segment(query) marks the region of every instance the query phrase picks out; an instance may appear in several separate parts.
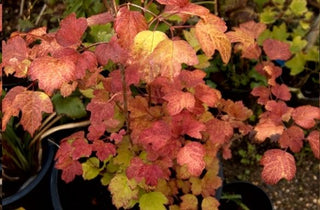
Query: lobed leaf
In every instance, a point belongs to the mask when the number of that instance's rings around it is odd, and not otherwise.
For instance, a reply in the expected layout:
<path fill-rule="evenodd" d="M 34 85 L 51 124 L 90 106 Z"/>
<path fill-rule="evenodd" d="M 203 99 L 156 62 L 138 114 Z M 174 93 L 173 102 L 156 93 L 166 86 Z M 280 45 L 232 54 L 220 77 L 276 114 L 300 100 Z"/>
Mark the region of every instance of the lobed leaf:
<path fill-rule="evenodd" d="M 288 60 L 291 56 L 292 55 L 290 51 L 290 44 L 280 41 L 272 39 L 266 39 L 263 43 L 263 49 L 264 51 L 271 60 Z"/>
<path fill-rule="evenodd" d="M 112 201 L 113 203 L 118 209 L 122 207 L 126 209 L 131 208 L 133 207 L 136 202 L 138 198 L 139 191 L 137 187 L 137 184 L 135 180 L 130 180 L 123 174 L 116 174 L 112 179 L 109 184 L 108 188 L 112 195 Z"/>
<path fill-rule="evenodd" d="M 319 159 L 320 159 L 320 132 L 316 130 L 315 130 L 311 132 L 310 133 L 307 138 L 307 140 L 309 143 L 315 157 Z"/>
<path fill-rule="evenodd" d="M 154 191 L 156 192 L 151 192 L 143 194 L 140 198 L 139 201 L 139 206 L 141 210 L 166 210 L 166 208 L 164 205 L 168 203 L 168 200 L 165 195 L 164 195 L 160 192 Z"/>
<path fill-rule="evenodd" d="M 201 207 L 202 210 L 218 210 L 219 205 L 220 205 L 218 200 L 216 198 L 209 196 L 207 197 L 206 197 L 202 200 Z"/>
<path fill-rule="evenodd" d="M 260 162 L 264 167 L 262 173 L 262 179 L 268 184 L 275 184 L 283 178 L 284 178 L 290 181 L 290 180 L 294 178 L 296 171 L 296 167 L 294 158 L 291 154 L 279 149 L 272 149 L 265 152 Z"/>
<path fill-rule="evenodd" d="M 56 39 L 59 44 L 65 47 L 70 47 L 77 46 L 80 44 L 81 40 L 80 40 L 87 27 L 87 21 L 84 17 L 76 19 L 76 13 L 72 13 L 62 20 L 60 24 L 60 28 L 57 32 L 55 36 Z"/>
<path fill-rule="evenodd" d="M 201 143 L 195 142 L 189 142 L 182 148 L 180 150 L 177 155 L 177 160 L 178 164 L 182 166 L 182 165 L 186 164 L 187 167 L 190 174 L 194 176 L 200 176 L 200 175 L 205 167 L 204 157 L 205 153 L 205 150 Z"/>
<path fill-rule="evenodd" d="M 64 83 L 68 83 L 71 81 L 75 80 L 76 65 L 73 61 L 67 58 L 56 58 L 48 56 L 45 56 L 36 58 L 31 64 L 28 74 L 32 80 L 38 80 L 39 88 L 43 89 L 48 95 L 52 95 L 54 91 L 61 88 Z"/>
<path fill-rule="evenodd" d="M 315 120 L 320 120 L 320 108 L 309 105 L 303 105 L 305 106 L 300 106 L 294 109 L 294 110 L 292 113 L 292 117 L 296 124 L 306 129 L 309 129 L 316 125 L 316 124 Z"/>
<path fill-rule="evenodd" d="M 300 127 L 296 126 L 293 125 L 283 132 L 278 141 L 281 147 L 285 149 L 289 147 L 291 150 L 292 151 L 296 153 L 300 151 L 303 146 L 304 133 L 302 129 Z"/>
<path fill-rule="evenodd" d="M 135 11 L 131 11 L 126 7 L 121 7 L 118 12 L 115 20 L 114 27 L 119 39 L 119 43 L 123 48 L 130 49 L 133 43 L 135 36 L 140 32 L 147 29 L 147 24 L 145 19 L 143 15 L 139 12 Z"/>
<path fill-rule="evenodd" d="M 32 137 L 41 124 L 43 112 L 49 113 L 53 113 L 53 106 L 49 97 L 49 96 L 42 92 L 38 91 L 28 91 L 25 87 L 18 86 L 11 89 L 8 93 L 3 100 L 2 107 L 3 113 L 2 126 L 2 130 L 5 130 L 7 124 L 9 120 L 12 116 L 18 116 L 20 111 L 22 114 L 20 122 L 24 129 L 29 132 Z"/>
<path fill-rule="evenodd" d="M 192 111 L 195 105 L 195 100 L 194 96 L 191 93 L 187 92 L 179 91 L 175 90 L 177 91 L 173 91 L 167 94 L 162 98 L 166 100 L 167 102 L 168 100 L 167 109 L 170 115 L 172 115 L 172 116 L 180 113 L 183 109 L 188 109 L 186 110 Z"/>
<path fill-rule="evenodd" d="M 215 50 L 218 50 L 224 63 L 228 63 L 231 55 L 231 45 L 230 41 L 224 32 L 225 32 L 227 28 L 226 27 L 225 22 L 218 17 L 212 14 L 208 14 L 210 15 L 207 15 L 206 19 L 202 19 L 197 23 L 195 27 L 196 33 L 197 38 L 203 51 L 204 51 L 207 57 L 211 57 L 215 52 Z"/>

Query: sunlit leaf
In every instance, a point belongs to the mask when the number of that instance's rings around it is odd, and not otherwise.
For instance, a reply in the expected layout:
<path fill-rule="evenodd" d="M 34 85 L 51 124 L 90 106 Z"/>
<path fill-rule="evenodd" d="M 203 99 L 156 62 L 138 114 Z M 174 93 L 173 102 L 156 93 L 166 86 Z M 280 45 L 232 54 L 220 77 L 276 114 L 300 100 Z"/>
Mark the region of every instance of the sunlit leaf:
<path fill-rule="evenodd" d="M 313 106 L 309 105 L 303 105 L 305 106 L 300 106 L 294 109 L 293 114 L 292 112 L 292 117 L 297 124 L 306 129 L 309 129 L 316 125 L 316 121 L 314 120 L 320 120 L 320 108 L 318 107 Z"/>
<path fill-rule="evenodd" d="M 205 53 L 207 57 L 211 57 L 215 52 L 215 49 L 219 51 L 221 56 L 224 63 L 228 63 L 231 53 L 231 44 L 225 33 L 226 29 L 225 23 L 223 20 L 216 16 L 212 14 L 211 14 L 207 16 L 206 20 L 201 19 L 195 26 L 196 34 L 198 40 L 202 49 Z"/>

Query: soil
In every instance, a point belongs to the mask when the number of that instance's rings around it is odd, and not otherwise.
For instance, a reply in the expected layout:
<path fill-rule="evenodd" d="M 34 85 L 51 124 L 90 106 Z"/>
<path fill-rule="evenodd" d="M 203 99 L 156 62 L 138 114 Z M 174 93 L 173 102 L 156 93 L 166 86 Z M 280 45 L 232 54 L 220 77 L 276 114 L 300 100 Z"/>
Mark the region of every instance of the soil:
<path fill-rule="evenodd" d="M 296 175 L 293 180 L 289 181 L 285 180 L 281 180 L 275 185 L 268 185 L 262 181 L 261 176 L 262 166 L 259 166 L 258 161 L 254 164 L 245 164 L 241 163 L 241 156 L 237 152 L 233 152 L 233 158 L 230 160 L 223 160 L 223 164 L 224 178 L 227 183 L 240 180 L 250 182 L 258 186 L 266 192 L 272 202 L 274 210 L 320 210 L 320 161 L 314 157 L 311 151 L 303 151 L 299 156 L 295 156 L 297 165 Z M 262 149 L 257 153 L 263 154 Z"/>

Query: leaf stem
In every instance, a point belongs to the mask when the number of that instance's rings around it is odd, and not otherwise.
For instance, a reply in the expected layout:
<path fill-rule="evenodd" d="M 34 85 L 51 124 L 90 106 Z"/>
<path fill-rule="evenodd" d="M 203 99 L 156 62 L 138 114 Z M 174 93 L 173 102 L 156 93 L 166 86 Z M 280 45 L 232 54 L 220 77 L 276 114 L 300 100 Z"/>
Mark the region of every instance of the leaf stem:
<path fill-rule="evenodd" d="M 128 132 L 127 134 L 131 133 L 130 132 L 130 123 L 128 109 L 128 104 L 127 87 L 125 73 L 125 69 L 123 65 L 120 65 L 121 78 L 122 82 L 123 99 L 124 104 L 123 109 L 125 117 L 127 132 Z"/>
<path fill-rule="evenodd" d="M 61 130 L 71 129 L 73 128 L 84 127 L 90 124 L 90 120 L 85 120 L 87 121 L 83 121 L 74 123 L 70 123 L 57 126 L 50 129 L 45 132 L 41 135 L 40 140 L 41 140 L 46 137 L 49 136 L 49 135 Z"/>

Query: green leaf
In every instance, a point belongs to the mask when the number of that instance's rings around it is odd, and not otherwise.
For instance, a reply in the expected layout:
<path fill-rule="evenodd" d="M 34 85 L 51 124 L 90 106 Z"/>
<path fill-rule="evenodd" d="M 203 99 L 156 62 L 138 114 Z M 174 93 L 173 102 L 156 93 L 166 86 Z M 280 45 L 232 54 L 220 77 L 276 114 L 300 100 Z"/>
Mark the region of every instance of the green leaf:
<path fill-rule="evenodd" d="M 306 5 L 307 7 L 307 1 L 305 0 L 292 0 L 291 5 L 290 3 L 289 7 L 294 14 L 297 15 L 302 15 L 306 12 L 308 11 Z"/>
<path fill-rule="evenodd" d="M 303 53 L 298 53 L 290 60 L 285 63 L 286 66 L 291 69 L 290 74 L 292 75 L 296 75 L 300 73 L 304 70 L 304 67 L 306 62 L 305 55 L 301 54 Z"/>
<path fill-rule="evenodd" d="M 166 210 L 166 207 L 163 205 L 168 203 L 168 199 L 160 192 L 149 192 L 151 193 L 143 194 L 139 200 L 139 205 L 141 210 Z"/>
<path fill-rule="evenodd" d="M 100 172 L 103 168 L 99 168 L 99 166 L 100 162 L 98 158 L 94 157 L 90 157 L 86 162 L 82 163 L 82 165 L 83 175 L 82 175 L 85 180 L 89 180 L 93 179 L 98 176 Z"/>
<path fill-rule="evenodd" d="M 197 55 L 197 56 L 199 63 L 193 66 L 196 68 L 200 69 L 204 69 L 210 66 L 210 64 L 209 59 L 211 59 L 204 54 L 199 54 L 201 55 Z"/>
<path fill-rule="evenodd" d="M 129 136 L 124 136 L 122 141 L 121 142 L 118 146 L 117 152 L 117 156 L 113 158 L 113 163 L 122 166 L 123 168 L 127 168 L 128 167 L 133 156 L 132 152 L 130 149 L 130 141 L 128 137 Z"/>
<path fill-rule="evenodd" d="M 87 112 L 86 113 L 85 107 L 81 100 L 76 96 L 70 96 L 65 98 L 59 94 L 55 94 L 52 99 L 52 101 L 54 105 L 55 111 L 59 114 L 67 115 L 68 116 L 75 119 L 77 118 L 81 118 L 85 116 L 86 116 Z"/>
<path fill-rule="evenodd" d="M 319 48 L 318 46 L 314 46 L 310 48 L 305 57 L 306 60 L 309 61 L 319 62 Z"/>
<path fill-rule="evenodd" d="M 285 23 L 283 23 L 279 26 L 274 26 L 272 30 L 271 37 L 268 38 L 272 38 L 280 41 L 287 41 L 285 40 L 289 37 L 289 33 L 287 33 L 287 28 Z"/>
<path fill-rule="evenodd" d="M 301 39 L 301 36 L 295 36 L 293 40 L 290 47 L 290 51 L 293 53 L 297 53 L 301 51 L 307 44 L 308 42 L 305 40 Z"/>
<path fill-rule="evenodd" d="M 192 47 L 196 52 L 200 49 L 201 49 L 201 47 L 195 34 L 195 29 L 193 28 L 191 29 L 189 30 L 191 31 L 183 30 L 183 34 L 186 40 Z"/>
<path fill-rule="evenodd" d="M 106 172 L 102 174 L 102 176 L 101 181 L 100 179 L 102 185 L 106 186 L 110 184 L 108 183 L 110 183 L 112 178 L 114 177 L 114 174 L 108 173 L 110 172 Z"/>
<path fill-rule="evenodd" d="M 272 7 L 266 7 L 260 15 L 260 20 L 261 22 L 266 24 L 270 24 L 276 21 L 276 17 L 277 13 L 274 11 Z"/>
<path fill-rule="evenodd" d="M 89 41 L 94 42 L 92 43 L 99 42 L 109 42 L 111 38 L 114 34 L 110 23 L 103 25 L 96 25 L 90 26 L 89 36 L 88 37 Z"/>
<path fill-rule="evenodd" d="M 136 181 L 134 179 L 130 180 L 128 179 L 126 175 L 122 174 L 116 174 L 112 179 L 110 183 L 108 188 L 112 195 L 112 201 L 113 203 L 118 209 L 122 207 L 126 209 L 131 208 L 134 206 L 137 201 L 138 197 L 139 190 L 138 190 Z"/>

